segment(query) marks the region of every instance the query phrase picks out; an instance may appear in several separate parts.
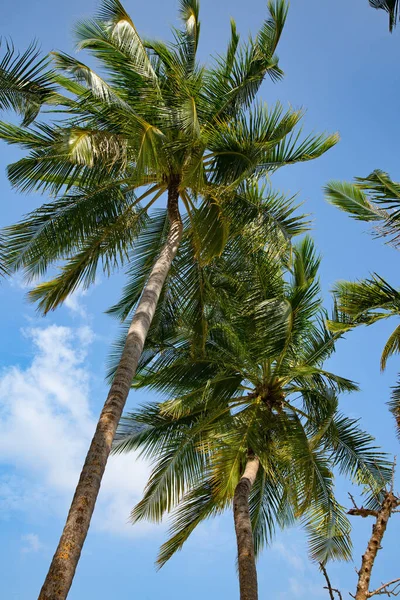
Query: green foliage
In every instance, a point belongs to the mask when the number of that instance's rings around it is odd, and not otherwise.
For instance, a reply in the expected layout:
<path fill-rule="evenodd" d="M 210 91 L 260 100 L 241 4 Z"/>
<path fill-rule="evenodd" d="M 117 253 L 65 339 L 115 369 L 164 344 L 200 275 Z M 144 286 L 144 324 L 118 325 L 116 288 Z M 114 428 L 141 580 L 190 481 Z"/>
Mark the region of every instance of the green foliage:
<path fill-rule="evenodd" d="M 303 228 L 293 216 L 291 203 L 268 190 L 269 204 L 261 205 L 258 181 L 284 165 L 316 158 L 337 142 L 337 136 L 300 137 L 298 128 L 303 112 L 277 105 L 271 108 L 254 100 L 266 76 L 275 81 L 283 76 L 276 54 L 289 6 L 284 0 L 269 2 L 269 12 L 255 37 L 242 42 L 233 21 L 226 53 L 205 66 L 198 63 L 196 55 L 200 33 L 199 4 L 196 0 L 181 0 L 179 12 L 183 28 L 173 30 L 174 42 L 166 43 L 142 38 L 120 0 L 102 0 L 96 18 L 78 22 L 75 31 L 77 49 L 90 53 L 98 70 L 63 52 L 53 52 L 48 58 L 40 59 L 33 47 L 18 59 L 9 47 L 0 69 L 0 102 L 23 113 L 26 117 L 21 127 L 0 122 L 0 138 L 23 149 L 24 157 L 7 167 L 11 184 L 21 191 L 49 194 L 53 199 L 4 232 L 7 249 L 4 266 L 11 271 L 21 268 L 28 280 L 47 273 L 55 265 L 59 274 L 36 289 L 30 296 L 43 312 L 54 309 L 80 285 L 91 285 L 99 268 L 108 274 L 128 261 L 135 266 L 134 248 L 139 248 L 138 265 L 145 261 L 146 268 L 155 257 L 154 247 L 143 245 L 145 239 L 151 244 L 152 206 L 169 188 L 171 181 L 176 182 L 183 211 L 188 216 L 196 259 L 205 264 L 221 254 L 232 230 L 246 226 L 246 218 L 263 218 L 286 230 L 288 238 Z M 28 126 L 42 105 L 51 116 Z M 134 304 L 138 297 L 138 286 L 130 296 Z M 144 282 L 143 271 L 135 280 Z"/>
<path fill-rule="evenodd" d="M 386 172 L 376 170 L 366 178 L 357 178 L 355 184 L 335 182 L 330 182 L 326 188 L 326 196 L 329 201 L 356 219 L 369 222 L 376 222 L 375 232 L 379 237 L 389 238 L 389 243 L 399 250 L 400 244 L 400 184 L 392 180 Z M 334 319 L 327 323 L 332 332 L 342 333 L 361 325 L 371 325 L 381 320 L 400 315 L 400 292 L 377 274 L 373 274 L 370 278 L 355 282 L 344 281 L 336 283 L 334 291 L 337 313 Z M 389 357 L 400 352 L 400 328 L 397 326 L 386 342 L 381 357 L 381 370 L 385 369 Z M 393 391 L 389 406 L 395 417 L 398 432 L 400 427 L 399 396 L 397 385 Z M 376 3 L 376 8 L 383 8 Z"/>
<path fill-rule="evenodd" d="M 309 237 L 290 249 L 283 235 L 271 247 L 259 244 L 259 239 L 249 230 L 236 237 L 230 237 L 224 251 L 210 263 L 197 265 L 203 286 L 188 286 L 187 275 L 194 264 L 189 251 L 177 258 L 184 277 L 167 286 L 166 295 L 174 306 L 174 321 L 161 320 L 151 330 L 135 388 L 147 386 L 164 397 L 122 418 L 114 452 L 137 451 L 153 462 L 153 470 L 141 501 L 132 512 L 132 521 L 147 519 L 159 522 L 167 512 L 171 514 L 171 537 L 161 548 L 158 563 L 161 567 L 184 543 L 193 530 L 202 520 L 220 513 L 230 505 L 250 452 L 260 459 L 260 469 L 249 501 L 256 552 L 272 539 L 276 527 L 285 527 L 300 518 L 308 532 L 312 559 L 320 561 L 350 557 L 349 522 L 334 496 L 333 468 L 367 486 L 383 486 L 392 474 L 387 457 L 374 447 L 372 438 L 359 428 L 358 423 L 337 412 L 337 393 L 358 389 L 354 383 L 324 369 L 323 364 L 333 350 L 338 334 L 331 334 L 325 326 L 325 314 L 322 310 L 318 278 L 319 258 Z M 204 316 L 205 328 L 198 328 L 199 312 Z M 183 248 L 191 248 L 189 237 Z M 201 288 L 201 302 L 195 293 Z"/>
<path fill-rule="evenodd" d="M 12 43 L 6 42 L 4 55 L 0 60 L 0 110 L 13 110 L 23 118 L 23 126 L 29 125 L 37 116 L 43 103 L 46 102 L 57 101 L 52 84 L 52 71 L 48 69 L 50 61 L 46 58 L 38 59 L 39 53 L 34 43 L 29 46 L 25 52 L 21 54 L 15 51 Z"/>
<path fill-rule="evenodd" d="M 389 31 L 392 32 L 394 28 L 399 17 L 399 11 L 400 7 L 399 0 L 369 0 L 369 4 L 376 9 L 383 9 L 388 13 L 389 17 Z"/>
<path fill-rule="evenodd" d="M 397 248 L 399 243 L 400 213 L 400 184 L 392 181 L 388 174 L 380 170 L 376 170 L 366 178 L 356 178 L 356 183 L 341 182 L 335 181 L 329 182 L 325 189 L 326 197 L 329 202 L 348 213 L 355 219 L 370 222 L 376 222 L 375 232 L 378 236 L 390 238 L 390 243 Z"/>

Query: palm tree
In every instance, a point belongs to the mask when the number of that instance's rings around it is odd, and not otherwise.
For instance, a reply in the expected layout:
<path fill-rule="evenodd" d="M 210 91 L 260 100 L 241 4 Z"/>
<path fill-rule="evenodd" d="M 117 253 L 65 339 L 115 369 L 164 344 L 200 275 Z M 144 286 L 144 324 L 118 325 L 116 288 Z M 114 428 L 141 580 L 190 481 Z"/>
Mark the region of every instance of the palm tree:
<path fill-rule="evenodd" d="M 377 170 L 366 178 L 359 178 L 353 183 L 332 181 L 325 188 L 327 200 L 356 219 L 374 223 L 375 236 L 388 238 L 388 243 L 398 249 L 400 248 L 400 184 L 393 181 L 387 173 Z M 360 325 L 371 325 L 377 322 L 400 314 L 400 292 L 377 274 L 373 274 L 370 278 L 356 282 L 338 282 L 334 289 L 338 310 L 346 317 L 339 322 L 331 322 L 329 325 L 332 330 L 344 332 Z M 397 326 L 387 341 L 383 350 L 381 360 L 381 370 L 385 369 L 389 356 L 400 352 L 400 327 Z M 395 417 L 399 433 L 400 433 L 400 378 L 393 390 L 389 406 Z"/>
<path fill-rule="evenodd" d="M 285 112 L 279 104 L 271 110 L 253 101 L 266 75 L 277 81 L 282 75 L 275 52 L 286 19 L 287 7 L 285 0 L 269 2 L 270 14 L 255 37 L 241 45 L 234 22 L 226 55 L 218 58 L 210 69 L 198 64 L 196 57 L 200 29 L 198 0 L 180 0 L 180 13 L 185 27 L 173 31 L 175 42 L 171 44 L 142 39 L 119 0 L 103 0 L 97 18 L 77 24 L 78 48 L 89 50 L 100 63 L 106 79 L 81 62 L 64 53 L 52 53 L 53 69 L 49 81 L 67 94 L 43 106 L 57 115 L 53 122 L 39 122 L 29 127 L 0 123 L 0 137 L 29 151 L 25 157 L 8 167 L 9 181 L 22 191 L 40 191 L 56 197 L 7 230 L 8 268 L 24 270 L 28 280 L 47 273 L 50 267 L 65 261 L 58 276 L 34 289 L 30 296 L 44 313 L 55 308 L 79 286 L 90 286 L 100 264 L 107 274 L 131 258 L 131 250 L 139 233 L 147 226 L 149 210 L 166 191 L 168 220 L 163 243 L 137 300 L 121 360 L 92 441 L 58 548 L 40 596 L 41 600 L 67 597 L 87 532 L 111 445 L 163 286 L 183 234 L 179 201 L 192 223 L 202 260 L 208 260 L 223 250 L 229 222 L 225 214 L 238 200 L 236 192 L 245 178 L 260 178 L 287 164 L 316 158 L 337 142 L 337 136 L 311 136 L 301 141 L 296 127 L 303 113 L 290 109 Z"/>
<path fill-rule="evenodd" d="M 392 32 L 395 26 L 399 16 L 399 6 L 400 8 L 399 0 L 369 0 L 369 4 L 376 9 L 383 9 L 388 13 L 389 17 L 389 31 Z"/>
<path fill-rule="evenodd" d="M 391 472 L 384 456 L 371 445 L 372 438 L 358 428 L 357 423 L 337 412 L 337 392 L 357 390 L 352 382 L 323 369 L 323 363 L 333 351 L 336 337 L 325 328 L 317 278 L 319 261 L 310 238 L 306 238 L 290 252 L 277 252 L 275 247 L 264 249 L 257 239 L 244 240 L 243 235 L 204 271 L 203 295 L 206 299 L 207 333 L 202 344 L 188 295 L 175 293 L 181 302 L 176 323 L 167 322 L 149 337 L 135 387 L 146 386 L 164 394 L 167 400 L 148 404 L 122 418 L 114 449 L 116 453 L 138 450 L 155 464 L 142 499 L 132 512 L 132 522 L 147 518 L 158 523 L 165 514 L 173 511 L 171 538 L 162 546 L 158 559 L 160 567 L 182 546 L 196 526 L 205 519 L 220 513 L 232 503 L 237 543 L 241 600 L 258 600 L 255 556 L 270 539 L 276 524 L 282 528 L 300 517 L 309 533 L 312 558 L 324 562 L 330 558 L 349 557 L 348 522 L 334 497 L 332 467 L 372 486 L 388 481 Z"/>

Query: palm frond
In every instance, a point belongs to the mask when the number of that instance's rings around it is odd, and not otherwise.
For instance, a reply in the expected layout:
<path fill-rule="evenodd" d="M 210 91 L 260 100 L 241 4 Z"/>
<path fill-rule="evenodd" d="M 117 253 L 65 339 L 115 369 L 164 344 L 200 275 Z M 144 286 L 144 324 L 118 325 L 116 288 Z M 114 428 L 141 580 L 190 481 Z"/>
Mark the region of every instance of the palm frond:
<path fill-rule="evenodd" d="M 357 185 L 346 182 L 334 181 L 330 181 L 325 188 L 325 194 L 328 201 L 342 210 L 350 214 L 354 219 L 373 222 L 385 219 L 385 212 L 380 210 L 369 201 L 366 193 Z"/>
<path fill-rule="evenodd" d="M 13 110 L 23 117 L 23 126 L 30 124 L 35 119 L 44 103 L 50 101 L 55 91 L 52 78 L 53 73 L 49 66 L 50 60 L 46 57 L 40 58 L 40 52 L 37 48 L 36 43 L 31 43 L 23 54 L 16 52 L 12 43 L 6 42 L 4 55 L 0 61 L 0 110 Z"/>
<path fill-rule="evenodd" d="M 376 9 L 382 9 L 386 11 L 389 15 L 389 31 L 392 32 L 394 28 L 399 17 L 399 13 L 400 7 L 398 0 L 369 0 L 369 4 Z"/>

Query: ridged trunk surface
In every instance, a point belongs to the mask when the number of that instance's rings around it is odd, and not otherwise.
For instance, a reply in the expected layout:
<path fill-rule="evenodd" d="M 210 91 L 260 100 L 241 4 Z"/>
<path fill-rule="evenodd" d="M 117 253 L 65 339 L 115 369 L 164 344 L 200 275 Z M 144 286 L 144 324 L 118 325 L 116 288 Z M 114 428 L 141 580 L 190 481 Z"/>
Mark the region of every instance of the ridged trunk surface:
<path fill-rule="evenodd" d="M 256 456 L 248 459 L 244 473 L 235 489 L 233 507 L 235 528 L 237 541 L 238 555 L 238 566 L 240 590 L 240 600 L 258 600 L 258 589 L 256 565 L 251 522 L 249 508 L 249 498 L 251 490 L 256 478 L 259 466 L 259 460 Z"/>
<path fill-rule="evenodd" d="M 392 512 L 398 505 L 398 500 L 391 491 L 386 496 L 377 515 L 375 524 L 373 525 L 372 534 L 366 551 L 362 557 L 362 564 L 358 576 L 358 582 L 355 600 L 366 600 L 371 597 L 369 590 L 371 575 L 375 560 L 378 552 L 381 547 L 381 543 L 386 530 L 387 524 Z"/>
<path fill-rule="evenodd" d="M 130 326 L 125 345 L 113 382 L 99 419 L 80 477 L 61 538 L 39 596 L 39 600 L 65 600 L 69 592 L 87 533 L 116 430 L 124 408 L 143 348 L 144 344 L 165 280 L 177 251 L 182 235 L 182 224 L 178 205 L 179 195 L 178 188 L 176 184 L 168 186 L 168 212 L 170 227 L 166 242 L 152 270 L 144 289 Z"/>

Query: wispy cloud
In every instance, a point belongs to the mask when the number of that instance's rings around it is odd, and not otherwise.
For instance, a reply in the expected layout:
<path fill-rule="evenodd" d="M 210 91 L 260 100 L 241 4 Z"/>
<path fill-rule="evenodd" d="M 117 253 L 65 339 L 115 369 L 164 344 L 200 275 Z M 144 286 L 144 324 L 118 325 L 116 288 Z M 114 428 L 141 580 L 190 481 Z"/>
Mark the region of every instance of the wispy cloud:
<path fill-rule="evenodd" d="M 64 515 L 78 479 L 81 466 L 96 424 L 96 416 L 89 402 L 91 374 L 88 370 L 87 352 L 93 340 L 93 333 L 89 327 L 71 328 L 53 325 L 45 328 L 31 328 L 23 331 L 27 343 L 33 343 L 34 350 L 31 363 L 23 367 L 15 366 L 6 369 L 0 378 L 0 426 L 2 433 L 0 437 L 0 463 L 14 467 L 12 472 L 0 479 L 0 504 L 6 512 L 17 510 L 49 512 L 58 516 Z M 148 465 L 131 455 L 125 455 L 111 458 L 106 472 L 94 518 L 94 526 L 101 530 L 131 534 L 139 530 L 127 524 L 129 513 L 133 505 L 138 501 L 148 474 Z"/>
<path fill-rule="evenodd" d="M 21 552 L 25 554 L 28 553 L 36 553 L 40 551 L 43 547 L 43 545 L 40 540 L 38 535 L 33 533 L 29 533 L 20 537 L 23 543 L 21 550 Z"/>
<path fill-rule="evenodd" d="M 273 546 L 271 550 L 279 553 L 291 567 L 297 571 L 304 572 L 305 568 L 305 564 L 303 558 L 300 556 L 298 547 L 293 544 L 285 545 L 281 542 L 278 541 L 273 544 Z"/>

